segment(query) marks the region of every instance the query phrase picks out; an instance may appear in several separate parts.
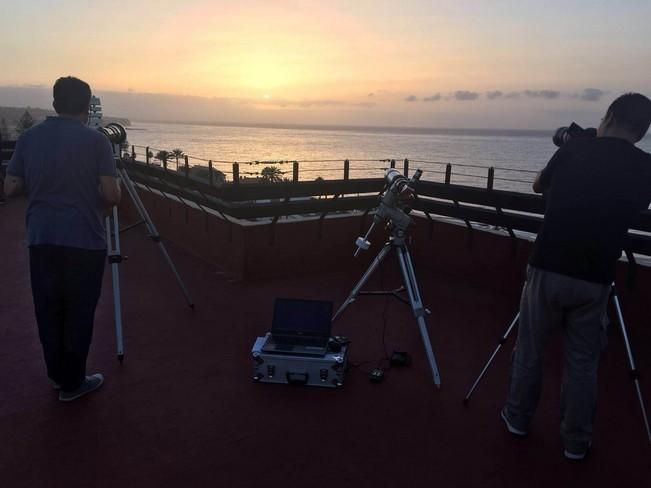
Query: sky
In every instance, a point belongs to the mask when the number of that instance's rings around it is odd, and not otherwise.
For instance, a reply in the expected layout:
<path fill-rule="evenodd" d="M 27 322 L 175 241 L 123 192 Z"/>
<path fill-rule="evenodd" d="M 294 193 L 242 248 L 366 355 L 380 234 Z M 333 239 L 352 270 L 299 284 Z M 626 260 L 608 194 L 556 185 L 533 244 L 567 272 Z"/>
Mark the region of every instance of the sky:
<path fill-rule="evenodd" d="M 611 101 L 620 94 L 637 90 L 651 97 L 651 0 L 592 1 L 430 0 L 236 0 L 112 0 L 106 3 L 75 0 L 23 0 L 4 10 L 0 20 L 0 105 L 50 107 L 52 83 L 60 76 L 73 75 L 86 80 L 101 97 L 106 114 L 140 120 L 409 126 L 442 127 L 547 129 L 573 121 L 594 126 Z"/>

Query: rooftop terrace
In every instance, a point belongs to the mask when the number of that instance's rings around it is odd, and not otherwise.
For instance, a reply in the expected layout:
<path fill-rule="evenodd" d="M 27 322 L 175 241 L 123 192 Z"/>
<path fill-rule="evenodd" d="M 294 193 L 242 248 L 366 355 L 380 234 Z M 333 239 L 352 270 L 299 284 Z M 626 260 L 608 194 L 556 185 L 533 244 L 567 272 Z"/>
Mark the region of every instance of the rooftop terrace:
<path fill-rule="evenodd" d="M 269 329 L 274 297 L 289 296 L 343 301 L 375 253 L 371 250 L 357 260 L 339 258 L 343 242 L 351 254 L 360 223 L 343 218 L 324 223 L 326 232 L 317 231 L 317 223 L 287 223 L 275 229 L 272 240 L 265 229 L 244 236 L 236 223 L 229 246 L 241 245 L 244 261 L 256 241 L 259 251 L 247 267 L 261 272 L 239 275 L 200 250 L 223 248 L 228 229 L 151 195 L 142 195 L 167 242 L 171 255 L 194 299 L 196 311 L 188 309 L 168 268 L 141 229 L 130 230 L 122 236 L 122 251 L 130 257 L 121 267 L 125 354 L 123 366 L 116 361 L 110 273 L 107 268 L 88 369 L 105 373 L 106 383 L 99 392 L 69 404 L 58 402 L 45 373 L 31 302 L 23 218 L 25 202 L 13 201 L 0 207 L 0 487 L 75 486 L 175 487 L 180 486 L 268 487 L 331 486 L 357 487 L 442 486 L 448 487 L 648 486 L 651 481 L 651 455 L 617 326 L 610 329 L 610 344 L 603 357 L 593 451 L 584 464 L 564 461 L 559 434 L 559 387 L 561 368 L 559 341 L 553 343 L 547 362 L 543 399 L 528 439 L 515 439 L 506 432 L 498 415 L 505 395 L 512 336 L 466 409 L 461 401 L 515 313 L 528 244 L 477 230 L 469 241 L 465 227 L 417 219 L 412 250 L 424 302 L 433 311 L 428 320 L 432 342 L 441 373 L 442 389 L 433 388 L 419 333 L 408 307 L 393 299 L 362 297 L 335 323 L 334 332 L 352 339 L 349 359 L 355 366 L 347 373 L 344 387 L 336 390 L 253 383 L 250 350 L 255 338 Z M 639 269 L 633 290 L 622 286 L 622 302 L 646 399 L 651 398 L 651 311 L 648 306 L 651 277 L 647 269 Z M 382 384 L 370 384 L 366 373 L 393 349 L 408 351 L 414 357 L 411 367 L 391 369 Z M 389 288 L 400 283 L 393 258 L 371 279 L 370 288 Z M 307 247 L 305 254 L 289 257 L 282 247 Z M 316 252 L 323 254 L 323 263 L 313 263 Z"/>

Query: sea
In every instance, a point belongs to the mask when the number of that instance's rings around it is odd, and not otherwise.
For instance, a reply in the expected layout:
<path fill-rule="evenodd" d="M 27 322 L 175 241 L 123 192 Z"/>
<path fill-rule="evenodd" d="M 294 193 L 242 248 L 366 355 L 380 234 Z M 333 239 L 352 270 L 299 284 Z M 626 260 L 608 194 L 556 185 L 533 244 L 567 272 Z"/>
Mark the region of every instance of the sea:
<path fill-rule="evenodd" d="M 349 160 L 349 178 L 381 177 L 394 159 L 396 168 L 403 169 L 407 159 L 410 175 L 417 169 L 423 170 L 422 180 L 444 181 L 446 164 L 452 165 L 451 182 L 475 186 L 487 186 L 489 166 L 494 168 L 493 188 L 507 190 L 529 192 L 536 173 L 543 168 L 557 148 L 551 141 L 554 130 L 544 131 L 475 129 L 445 129 L 366 127 L 290 126 L 243 126 L 134 122 L 128 129 L 129 144 L 133 145 L 138 159 L 144 160 L 147 146 L 153 155 L 152 162 L 161 163 L 154 158 L 160 150 L 171 151 L 178 148 L 186 154 L 190 165 L 208 165 L 209 160 L 213 162 L 213 167 L 223 173 L 228 181 L 232 178 L 233 163 L 238 161 L 240 176 L 246 178 L 259 178 L 264 167 L 275 166 L 279 178 L 293 178 L 294 162 L 298 162 L 298 177 L 300 181 L 322 179 L 339 179 L 344 177 L 344 161 Z M 651 137 L 647 136 L 637 146 L 651 153 Z M 173 168 L 178 162 L 173 156 L 167 163 Z M 185 160 L 182 156 L 177 165 L 183 166 Z"/>

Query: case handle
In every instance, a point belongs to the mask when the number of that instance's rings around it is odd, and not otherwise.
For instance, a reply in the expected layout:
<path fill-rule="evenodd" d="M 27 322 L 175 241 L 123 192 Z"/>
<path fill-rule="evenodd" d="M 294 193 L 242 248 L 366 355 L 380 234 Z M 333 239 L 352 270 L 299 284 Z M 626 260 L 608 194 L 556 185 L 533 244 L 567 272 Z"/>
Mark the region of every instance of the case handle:
<path fill-rule="evenodd" d="M 303 385 L 307 384 L 308 380 L 308 373 L 306 372 L 300 373 L 302 372 L 288 372 L 286 373 L 286 377 L 288 384 L 299 385 Z"/>

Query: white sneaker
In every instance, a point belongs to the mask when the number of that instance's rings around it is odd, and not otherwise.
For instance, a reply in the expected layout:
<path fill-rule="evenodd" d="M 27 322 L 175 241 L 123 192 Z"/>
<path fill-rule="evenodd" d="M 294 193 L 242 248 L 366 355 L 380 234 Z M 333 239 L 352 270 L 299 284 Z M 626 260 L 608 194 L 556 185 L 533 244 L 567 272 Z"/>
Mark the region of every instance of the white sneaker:
<path fill-rule="evenodd" d="M 86 394 L 96 390 L 103 384 L 104 378 L 102 374 L 97 373 L 90 376 L 86 376 L 86 378 L 79 388 L 71 392 L 59 391 L 59 400 L 66 402 L 74 400 Z"/>

